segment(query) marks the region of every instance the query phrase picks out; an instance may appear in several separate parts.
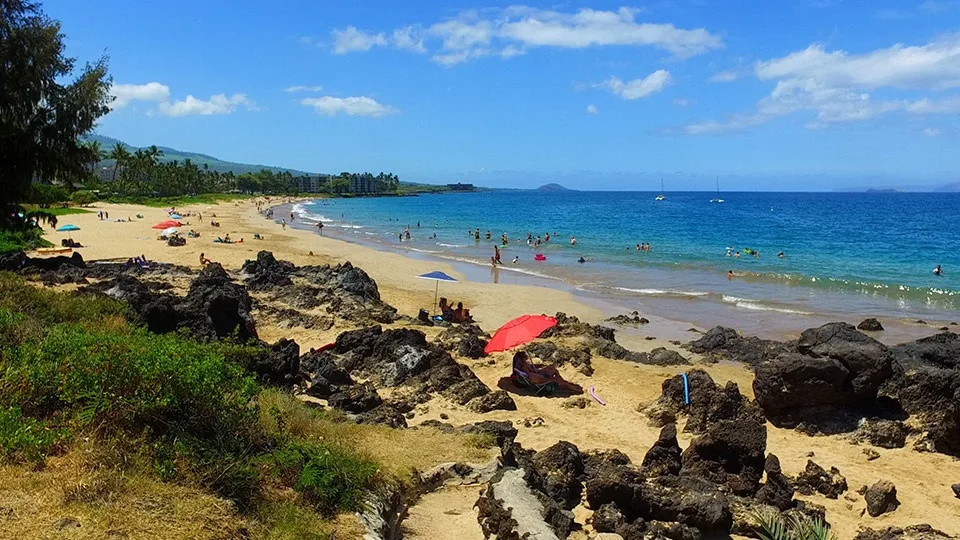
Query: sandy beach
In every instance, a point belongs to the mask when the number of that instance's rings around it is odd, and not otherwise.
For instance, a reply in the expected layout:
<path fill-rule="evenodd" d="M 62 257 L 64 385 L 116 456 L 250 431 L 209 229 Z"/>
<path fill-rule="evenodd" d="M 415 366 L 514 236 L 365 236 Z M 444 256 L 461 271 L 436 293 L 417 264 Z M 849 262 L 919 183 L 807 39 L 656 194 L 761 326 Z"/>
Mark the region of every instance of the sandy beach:
<path fill-rule="evenodd" d="M 298 265 L 351 262 L 376 279 L 382 298 L 404 315 L 415 317 L 419 309 L 431 309 L 436 283 L 415 276 L 435 270 L 446 272 L 461 281 L 440 284 L 440 295 L 465 304 L 483 329 L 491 334 L 503 323 L 522 314 L 563 312 L 595 325 L 613 314 L 582 302 L 569 292 L 541 286 L 470 281 L 452 265 L 407 257 L 321 236 L 315 232 L 282 227 L 259 213 L 253 200 L 177 208 L 185 214 L 183 230 L 197 230 L 201 238 L 188 238 L 186 246 L 172 247 L 158 240 L 154 224 L 168 219 L 165 209 L 128 205 L 99 204 L 91 208 L 94 213 L 65 216 L 59 224 L 73 223 L 82 229 L 72 235 L 86 247 L 77 249 L 86 260 L 124 260 L 141 254 L 151 261 L 168 262 L 199 269 L 201 253 L 233 272 L 263 249 Z M 960 535 L 960 502 L 949 486 L 960 481 L 960 461 L 943 454 L 913 452 L 910 443 L 899 449 L 877 449 L 881 457 L 868 462 L 862 447 L 843 435 L 814 437 L 768 424 L 767 450 L 780 458 L 786 476 L 798 474 L 810 458 L 826 468 L 837 466 L 850 484 L 849 497 L 796 496 L 824 506 L 837 538 L 852 538 L 861 526 L 879 528 L 927 523 L 949 534 Z M 455 425 L 482 420 L 511 420 L 519 429 L 518 443 L 538 451 L 564 439 L 584 450 L 617 448 L 639 463 L 660 432 L 636 409 L 657 399 L 663 381 L 690 367 L 659 367 L 593 357 L 594 374 L 590 378 L 565 366 L 562 375 L 586 388 L 594 387 L 607 406 L 592 401 L 583 409 L 562 407 L 563 400 L 516 395 L 517 411 L 495 411 L 480 415 L 436 396 L 409 424 L 442 419 Z M 405 525 L 406 538 L 482 538 L 473 507 L 479 488 L 460 488 L 430 494 L 412 509 Z M 659 346 L 678 351 L 710 374 L 720 385 L 733 380 L 744 395 L 753 398 L 753 372 L 738 364 L 724 363 L 699 365 L 699 357 L 663 339 L 648 339 L 627 333 L 619 340 L 626 348 L 645 353 Z M 258 321 L 259 336 L 270 343 L 282 338 L 295 339 L 303 349 L 325 345 L 343 331 L 354 328 L 339 320 L 330 330 L 284 329 Z M 895 483 L 902 505 L 895 511 L 873 519 L 864 513 L 865 503 L 855 490 L 883 479 Z M 509 371 L 510 354 L 502 353 L 480 360 L 457 358 L 493 389 Z M 227 235 L 243 243 L 227 244 L 213 242 L 214 237 Z M 56 244 L 67 234 L 51 232 L 46 237 Z M 686 447 L 692 437 L 680 432 L 680 447 Z M 108 211 L 113 221 L 100 220 L 95 212 Z M 590 513 L 581 506 L 573 512 L 580 518 Z M 439 329 L 425 329 L 428 338 L 436 337 Z M 578 532 L 571 538 L 588 538 L 587 532 Z M 220 221 L 221 227 L 211 227 L 210 220 Z"/>

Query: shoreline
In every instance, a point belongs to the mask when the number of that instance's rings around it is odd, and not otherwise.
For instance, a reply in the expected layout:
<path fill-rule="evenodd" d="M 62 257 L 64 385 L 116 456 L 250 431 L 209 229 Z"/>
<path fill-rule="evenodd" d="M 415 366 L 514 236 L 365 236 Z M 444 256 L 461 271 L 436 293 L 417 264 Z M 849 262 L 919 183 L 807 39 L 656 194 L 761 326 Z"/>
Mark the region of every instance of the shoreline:
<path fill-rule="evenodd" d="M 384 253 L 394 254 L 420 261 L 429 261 L 450 266 L 473 282 L 494 284 L 544 287 L 570 294 L 578 302 L 603 314 L 596 322 L 635 311 L 650 320 L 649 325 L 616 325 L 617 332 L 641 339 L 651 336 L 659 339 L 688 341 L 697 337 L 692 328 L 702 332 L 719 325 L 732 327 L 746 335 L 778 340 L 795 339 L 805 329 L 840 320 L 856 325 L 869 315 L 881 320 L 885 330 L 871 335 L 885 344 L 896 344 L 932 335 L 953 321 L 946 319 L 931 319 L 920 325 L 915 320 L 881 313 L 872 315 L 806 312 L 759 307 L 754 303 L 775 300 L 766 298 L 755 300 L 724 296 L 719 301 L 706 294 L 699 296 L 672 294 L 667 290 L 638 295 L 617 287 L 605 286 L 603 291 L 569 282 L 564 278 L 504 265 L 495 271 L 488 265 L 466 258 L 356 238 L 337 232 L 327 238 Z M 276 215 L 287 216 L 296 204 L 314 199 L 302 198 L 272 206 Z M 296 222 L 286 224 L 292 229 L 312 233 L 312 225 Z"/>

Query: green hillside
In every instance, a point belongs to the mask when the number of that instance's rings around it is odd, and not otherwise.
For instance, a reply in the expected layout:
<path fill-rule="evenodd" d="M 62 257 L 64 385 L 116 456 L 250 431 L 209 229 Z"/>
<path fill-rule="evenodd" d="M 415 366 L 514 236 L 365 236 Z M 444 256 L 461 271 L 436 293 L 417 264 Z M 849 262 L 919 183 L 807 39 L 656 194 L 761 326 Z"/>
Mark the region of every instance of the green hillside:
<path fill-rule="evenodd" d="M 160 160 L 162 162 L 177 161 L 182 162 L 187 159 L 201 167 L 205 164 L 212 170 L 224 173 L 230 171 L 237 174 L 256 172 L 265 169 L 275 172 L 281 172 L 288 171 L 295 176 L 306 175 L 311 173 L 287 168 L 254 164 L 247 164 L 225 161 L 209 155 L 184 151 L 162 146 L 157 147 L 164 153 Z M 123 144 L 131 153 L 139 148 L 110 137 L 99 135 L 89 135 L 86 139 L 99 142 L 103 150 L 107 152 L 117 143 Z M 107 166 L 112 165 L 113 160 L 105 160 L 102 165 Z"/>

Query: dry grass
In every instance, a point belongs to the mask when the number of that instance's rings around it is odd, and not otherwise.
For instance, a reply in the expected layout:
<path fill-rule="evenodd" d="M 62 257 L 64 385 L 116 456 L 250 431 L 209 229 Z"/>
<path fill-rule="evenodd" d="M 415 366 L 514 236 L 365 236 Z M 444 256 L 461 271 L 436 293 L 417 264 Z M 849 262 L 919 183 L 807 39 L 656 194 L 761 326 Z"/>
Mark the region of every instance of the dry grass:
<path fill-rule="evenodd" d="M 74 452 L 64 456 L 49 459 L 45 468 L 39 471 L 13 466 L 0 466 L 0 538 L 178 538 L 221 539 L 242 537 L 252 524 L 237 513 L 232 503 L 195 489 L 163 483 L 147 476 L 110 470 L 89 471 Z"/>
<path fill-rule="evenodd" d="M 279 428 L 294 437 L 332 442 L 350 447 L 365 457 L 379 464 L 386 475 L 399 479 L 408 479 L 414 470 L 422 471 L 442 463 L 454 461 L 483 462 L 491 459 L 494 454 L 485 436 L 448 434 L 429 428 L 412 430 L 392 429 L 383 426 L 361 425 L 345 420 L 335 412 L 318 413 L 307 408 L 299 400 L 286 394 L 268 390 L 261 393 L 259 397 L 261 420 L 268 432 L 276 432 Z"/>

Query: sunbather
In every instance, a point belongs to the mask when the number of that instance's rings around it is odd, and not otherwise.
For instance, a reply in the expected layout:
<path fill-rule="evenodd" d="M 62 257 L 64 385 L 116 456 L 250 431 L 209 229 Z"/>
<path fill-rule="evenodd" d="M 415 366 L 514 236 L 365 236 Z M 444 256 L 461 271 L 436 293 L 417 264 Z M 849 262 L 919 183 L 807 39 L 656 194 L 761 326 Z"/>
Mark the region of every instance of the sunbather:
<path fill-rule="evenodd" d="M 531 362 L 526 352 L 522 351 L 518 351 L 515 355 L 513 361 L 513 369 L 517 372 L 522 372 L 534 385 L 541 385 L 550 382 L 556 382 L 559 388 L 569 392 L 580 393 L 584 391 L 580 386 L 563 379 L 555 365 L 538 365 Z"/>

